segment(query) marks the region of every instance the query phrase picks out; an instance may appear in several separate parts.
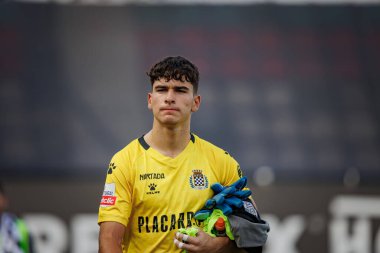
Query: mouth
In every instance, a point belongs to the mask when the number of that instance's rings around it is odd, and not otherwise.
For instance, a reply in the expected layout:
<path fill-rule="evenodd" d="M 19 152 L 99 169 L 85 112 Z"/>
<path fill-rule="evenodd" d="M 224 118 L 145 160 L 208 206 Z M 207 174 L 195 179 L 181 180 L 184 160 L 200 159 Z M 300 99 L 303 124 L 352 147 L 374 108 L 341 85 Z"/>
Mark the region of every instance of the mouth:
<path fill-rule="evenodd" d="M 161 108 L 161 111 L 169 111 L 167 112 L 175 111 L 179 111 L 179 109 L 177 108 Z"/>

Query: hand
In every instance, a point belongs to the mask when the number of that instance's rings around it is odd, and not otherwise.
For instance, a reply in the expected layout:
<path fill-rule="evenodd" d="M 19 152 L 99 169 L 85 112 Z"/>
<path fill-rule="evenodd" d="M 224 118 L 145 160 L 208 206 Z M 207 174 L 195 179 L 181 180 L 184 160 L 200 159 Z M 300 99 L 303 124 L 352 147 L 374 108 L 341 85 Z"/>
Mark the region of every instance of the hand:
<path fill-rule="evenodd" d="M 229 252 L 227 249 L 230 247 L 226 247 L 233 242 L 227 237 L 212 237 L 203 231 L 199 230 L 196 237 L 189 236 L 181 233 L 177 232 L 175 236 L 174 243 L 178 248 L 185 250 L 189 253 L 216 253 Z"/>

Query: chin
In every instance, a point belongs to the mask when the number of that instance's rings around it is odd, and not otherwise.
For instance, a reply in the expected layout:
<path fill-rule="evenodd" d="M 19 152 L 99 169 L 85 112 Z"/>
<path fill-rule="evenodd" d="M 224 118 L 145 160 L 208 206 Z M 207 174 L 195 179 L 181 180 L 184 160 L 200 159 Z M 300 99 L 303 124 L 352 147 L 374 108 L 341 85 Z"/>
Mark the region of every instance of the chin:
<path fill-rule="evenodd" d="M 163 120 L 165 121 L 161 121 L 162 126 L 163 125 L 170 126 L 174 126 L 178 124 L 178 121 L 176 120 Z"/>
<path fill-rule="evenodd" d="M 169 126 L 176 126 L 182 122 L 186 122 L 186 119 L 177 117 L 174 117 L 170 115 L 166 115 L 166 116 L 158 118 L 157 117 L 158 122 L 162 125 Z"/>
<path fill-rule="evenodd" d="M 170 117 L 165 117 L 161 118 L 157 118 L 157 120 L 160 124 L 165 125 L 174 125 L 178 123 L 179 121 L 180 120 Z"/>

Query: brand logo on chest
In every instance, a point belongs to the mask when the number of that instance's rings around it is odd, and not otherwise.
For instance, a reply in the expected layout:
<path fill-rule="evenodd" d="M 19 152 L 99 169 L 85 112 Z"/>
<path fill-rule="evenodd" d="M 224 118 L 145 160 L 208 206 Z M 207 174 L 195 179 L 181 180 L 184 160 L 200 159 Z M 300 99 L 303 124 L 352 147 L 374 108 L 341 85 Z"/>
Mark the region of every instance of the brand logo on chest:
<path fill-rule="evenodd" d="M 193 174 L 190 176 L 189 181 L 190 185 L 192 188 L 201 190 L 209 188 L 208 187 L 208 178 L 203 174 L 202 170 L 192 170 Z"/>
<path fill-rule="evenodd" d="M 147 194 L 151 194 L 149 195 L 154 194 L 159 194 L 160 192 L 161 191 L 157 190 L 157 185 L 154 183 L 151 183 L 148 185 L 149 191 L 145 193 Z"/>

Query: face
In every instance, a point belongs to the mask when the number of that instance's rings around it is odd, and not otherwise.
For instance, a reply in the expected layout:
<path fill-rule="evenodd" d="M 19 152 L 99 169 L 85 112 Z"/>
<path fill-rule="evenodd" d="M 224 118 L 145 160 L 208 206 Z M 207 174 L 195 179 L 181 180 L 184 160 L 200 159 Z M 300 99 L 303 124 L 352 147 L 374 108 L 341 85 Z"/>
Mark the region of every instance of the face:
<path fill-rule="evenodd" d="M 167 81 L 163 79 L 158 80 L 153 83 L 152 92 L 148 94 L 148 107 L 153 113 L 155 120 L 164 125 L 173 125 L 190 123 L 191 113 L 198 111 L 200 104 L 200 96 L 193 93 L 193 85 L 185 80 L 185 82 L 174 80 Z"/>

